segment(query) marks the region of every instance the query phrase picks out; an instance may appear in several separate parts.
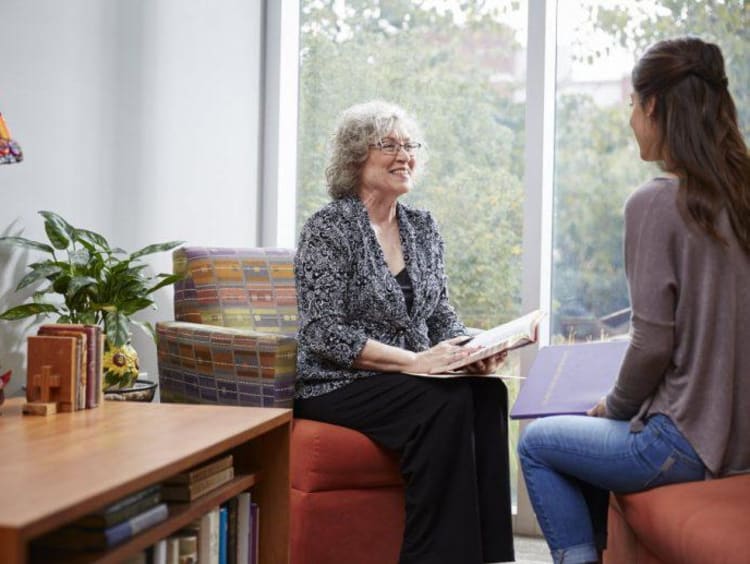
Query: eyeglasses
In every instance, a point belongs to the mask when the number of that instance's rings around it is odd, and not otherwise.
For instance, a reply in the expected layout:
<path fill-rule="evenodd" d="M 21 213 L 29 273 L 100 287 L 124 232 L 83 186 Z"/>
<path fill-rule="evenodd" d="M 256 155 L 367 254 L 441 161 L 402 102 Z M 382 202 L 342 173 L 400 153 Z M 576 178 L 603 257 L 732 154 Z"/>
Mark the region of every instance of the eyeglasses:
<path fill-rule="evenodd" d="M 414 155 L 421 146 L 421 143 L 409 141 L 405 143 L 400 143 L 390 140 L 384 140 L 377 143 L 368 145 L 371 147 L 377 148 L 385 154 L 391 155 L 395 155 L 399 153 L 402 148 L 408 155 Z"/>

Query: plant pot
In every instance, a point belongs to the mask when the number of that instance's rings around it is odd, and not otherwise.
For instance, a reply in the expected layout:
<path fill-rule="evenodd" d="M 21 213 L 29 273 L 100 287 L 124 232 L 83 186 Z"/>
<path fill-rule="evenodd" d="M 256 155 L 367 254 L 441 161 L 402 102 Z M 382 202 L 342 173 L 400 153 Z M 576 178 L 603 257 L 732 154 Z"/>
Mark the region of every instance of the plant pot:
<path fill-rule="evenodd" d="M 104 393 L 105 400 L 128 401 L 151 402 L 154 397 L 158 383 L 143 379 L 137 379 L 132 387 L 106 391 Z"/>

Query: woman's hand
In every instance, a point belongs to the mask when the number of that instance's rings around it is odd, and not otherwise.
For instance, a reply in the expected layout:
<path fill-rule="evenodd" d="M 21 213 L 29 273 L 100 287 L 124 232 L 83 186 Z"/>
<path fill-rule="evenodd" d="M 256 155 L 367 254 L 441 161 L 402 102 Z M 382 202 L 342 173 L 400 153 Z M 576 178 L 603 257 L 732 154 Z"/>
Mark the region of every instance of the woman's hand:
<path fill-rule="evenodd" d="M 495 373 L 500 365 L 504 362 L 507 357 L 508 351 L 504 351 L 497 354 L 475 362 L 465 367 L 466 371 L 471 374 L 484 375 Z"/>
<path fill-rule="evenodd" d="M 586 412 L 587 415 L 595 417 L 606 417 L 606 397 L 602 397 L 595 406 L 594 406 Z"/>
<path fill-rule="evenodd" d="M 406 370 L 407 372 L 436 374 L 445 371 L 445 367 L 459 360 L 468 356 L 477 350 L 477 347 L 460 346 L 460 343 L 465 342 L 468 337 L 464 336 L 459 336 L 441 342 L 427 350 L 415 354 L 413 362 L 410 367 Z"/>

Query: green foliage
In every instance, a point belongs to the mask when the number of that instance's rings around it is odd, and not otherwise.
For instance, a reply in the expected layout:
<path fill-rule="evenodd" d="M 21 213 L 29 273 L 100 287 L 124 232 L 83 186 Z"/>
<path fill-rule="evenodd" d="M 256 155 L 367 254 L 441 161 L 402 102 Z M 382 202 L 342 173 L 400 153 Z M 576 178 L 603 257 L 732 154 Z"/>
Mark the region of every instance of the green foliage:
<path fill-rule="evenodd" d="M 552 332 L 559 332 L 560 316 L 576 313 L 598 318 L 628 306 L 622 251 L 622 207 L 629 193 L 637 186 L 658 173 L 655 166 L 642 163 L 628 126 L 629 108 L 601 108 L 582 95 L 558 97 L 556 123 L 554 248 L 553 257 L 553 320 L 558 322 Z M 579 30 L 579 59 L 591 61 L 602 55 L 588 46 L 592 32 L 603 33 L 633 53 L 633 61 L 653 42 L 670 37 L 694 35 L 719 44 L 725 56 L 731 91 L 737 104 L 740 123 L 746 137 L 750 134 L 750 44 L 750 12 L 743 1 L 709 1 L 663 0 L 656 3 L 644 0 L 629 0 L 605 3 L 588 1 L 589 27 Z"/>
<path fill-rule="evenodd" d="M 639 55 L 652 43 L 667 38 L 690 35 L 697 36 L 720 46 L 725 58 L 730 90 L 737 106 L 741 126 L 745 139 L 750 138 L 750 66 L 748 62 L 750 55 L 750 10 L 746 0 L 704 0 L 699 2 L 688 0 L 661 0 L 657 3 L 647 0 L 622 0 L 608 3 L 604 8 L 592 4 L 589 9 L 594 27 L 608 34 L 618 43 Z"/>
<path fill-rule="evenodd" d="M 493 19 L 489 2 L 463 3 L 460 36 L 452 15 L 422 8 L 420 2 L 395 1 L 375 2 L 361 0 L 347 3 L 347 12 L 342 18 L 333 11 L 332 2 L 304 1 L 301 50 L 300 143 L 298 194 L 298 230 L 310 214 L 329 201 L 323 184 L 327 140 L 339 112 L 351 105 L 378 97 L 399 104 L 416 116 L 424 131 L 430 157 L 425 173 L 406 202 L 431 211 L 439 222 L 446 245 L 446 258 L 452 301 L 468 324 L 486 328 L 514 316 L 520 310 L 523 144 L 523 104 L 512 101 L 513 95 L 523 84 L 495 82 L 491 60 L 505 59 L 518 49 L 510 29 Z"/>
<path fill-rule="evenodd" d="M 134 323 L 153 335 L 153 327 L 132 320 L 131 316 L 144 308 L 154 307 L 153 292 L 178 280 L 180 275 L 162 274 L 152 277 L 144 273 L 146 266 L 138 260 L 146 255 L 173 249 L 184 242 L 178 241 L 150 245 L 129 255 L 121 249 L 111 247 L 105 238 L 97 233 L 74 227 L 59 215 L 48 211 L 39 211 L 45 221 L 44 226 L 50 245 L 20 237 L 0 237 L 0 243 L 6 243 L 50 255 L 46 259 L 29 265 L 30 272 L 23 277 L 16 287 L 16 292 L 37 283 L 47 284 L 35 293 L 32 302 L 14 307 L 0 314 L 1 320 L 15 320 L 41 314 L 56 314 L 60 323 L 97 324 L 103 326 L 109 341 L 117 347 L 129 341 L 129 324 Z"/>
<path fill-rule="evenodd" d="M 555 221 L 553 248 L 553 321 L 559 321 L 557 315 L 579 314 L 600 317 L 629 306 L 624 271 L 622 243 L 623 225 L 622 206 L 633 188 L 654 174 L 654 169 L 641 162 L 636 145 L 627 126 L 627 107 L 598 108 L 591 99 L 578 95 L 558 97 L 557 107 L 555 189 L 554 199 Z M 562 329 L 555 322 L 552 333 L 557 333 Z"/>

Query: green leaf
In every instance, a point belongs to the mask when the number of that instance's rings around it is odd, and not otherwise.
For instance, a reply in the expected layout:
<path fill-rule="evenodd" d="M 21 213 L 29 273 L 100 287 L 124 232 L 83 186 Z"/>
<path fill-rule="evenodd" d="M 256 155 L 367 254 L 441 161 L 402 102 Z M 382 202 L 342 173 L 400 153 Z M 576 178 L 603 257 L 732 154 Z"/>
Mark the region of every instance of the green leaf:
<path fill-rule="evenodd" d="M 91 277 L 85 276 L 78 276 L 71 279 L 66 292 L 66 296 L 72 297 L 76 294 L 81 290 L 97 284 L 97 280 Z"/>
<path fill-rule="evenodd" d="M 97 325 L 98 323 L 95 312 L 93 311 L 88 311 L 86 312 L 81 312 L 78 317 L 78 321 L 83 324 Z"/>
<path fill-rule="evenodd" d="M 16 320 L 21 319 L 42 313 L 48 313 L 59 312 L 58 307 L 52 304 L 31 303 L 14 307 L 0 314 L 0 319 L 5 320 Z"/>
<path fill-rule="evenodd" d="M 69 259 L 72 264 L 79 267 L 86 267 L 91 259 L 91 255 L 88 250 L 84 248 L 85 249 L 78 249 L 69 253 Z"/>
<path fill-rule="evenodd" d="M 18 291 L 41 279 L 47 278 L 61 272 L 59 265 L 52 263 L 46 264 L 42 263 L 33 267 L 32 271 L 25 275 L 18 284 L 15 291 Z"/>
<path fill-rule="evenodd" d="M 75 229 L 60 216 L 52 212 L 46 211 L 39 212 L 45 219 L 45 231 L 50 241 L 55 248 L 61 250 L 67 249 L 70 244 Z"/>
<path fill-rule="evenodd" d="M 116 346 L 120 346 L 126 344 L 129 340 L 130 335 L 128 329 L 128 318 L 123 314 L 118 312 L 116 313 L 109 313 L 105 315 L 104 322 L 104 327 L 107 338 L 110 342 Z"/>
<path fill-rule="evenodd" d="M 184 274 L 159 274 L 160 277 L 164 277 L 159 283 L 149 289 L 148 292 L 150 294 L 161 288 L 172 284 L 184 278 Z"/>
<path fill-rule="evenodd" d="M 110 249 L 108 241 L 101 235 L 93 231 L 84 229 L 75 229 L 75 239 L 85 245 L 86 243 L 91 244 L 105 251 L 109 251 Z"/>
<path fill-rule="evenodd" d="M 185 243 L 183 241 L 173 241 L 162 243 L 149 245 L 131 254 L 131 260 L 139 257 L 158 252 L 168 251 L 177 247 Z"/>
<path fill-rule="evenodd" d="M 17 246 L 31 249 L 46 252 L 50 254 L 54 254 L 54 248 L 47 244 L 38 242 L 21 237 L 15 237 L 8 236 L 4 237 L 0 237 L 0 243 L 6 243 Z"/>
<path fill-rule="evenodd" d="M 53 287 L 56 292 L 61 295 L 66 295 L 69 283 L 70 283 L 71 277 L 68 273 L 57 276 L 53 283 Z"/>
<path fill-rule="evenodd" d="M 118 309 L 126 315 L 131 315 L 143 309 L 153 305 L 155 303 L 151 300 L 146 298 L 138 298 L 128 300 L 121 303 Z"/>

